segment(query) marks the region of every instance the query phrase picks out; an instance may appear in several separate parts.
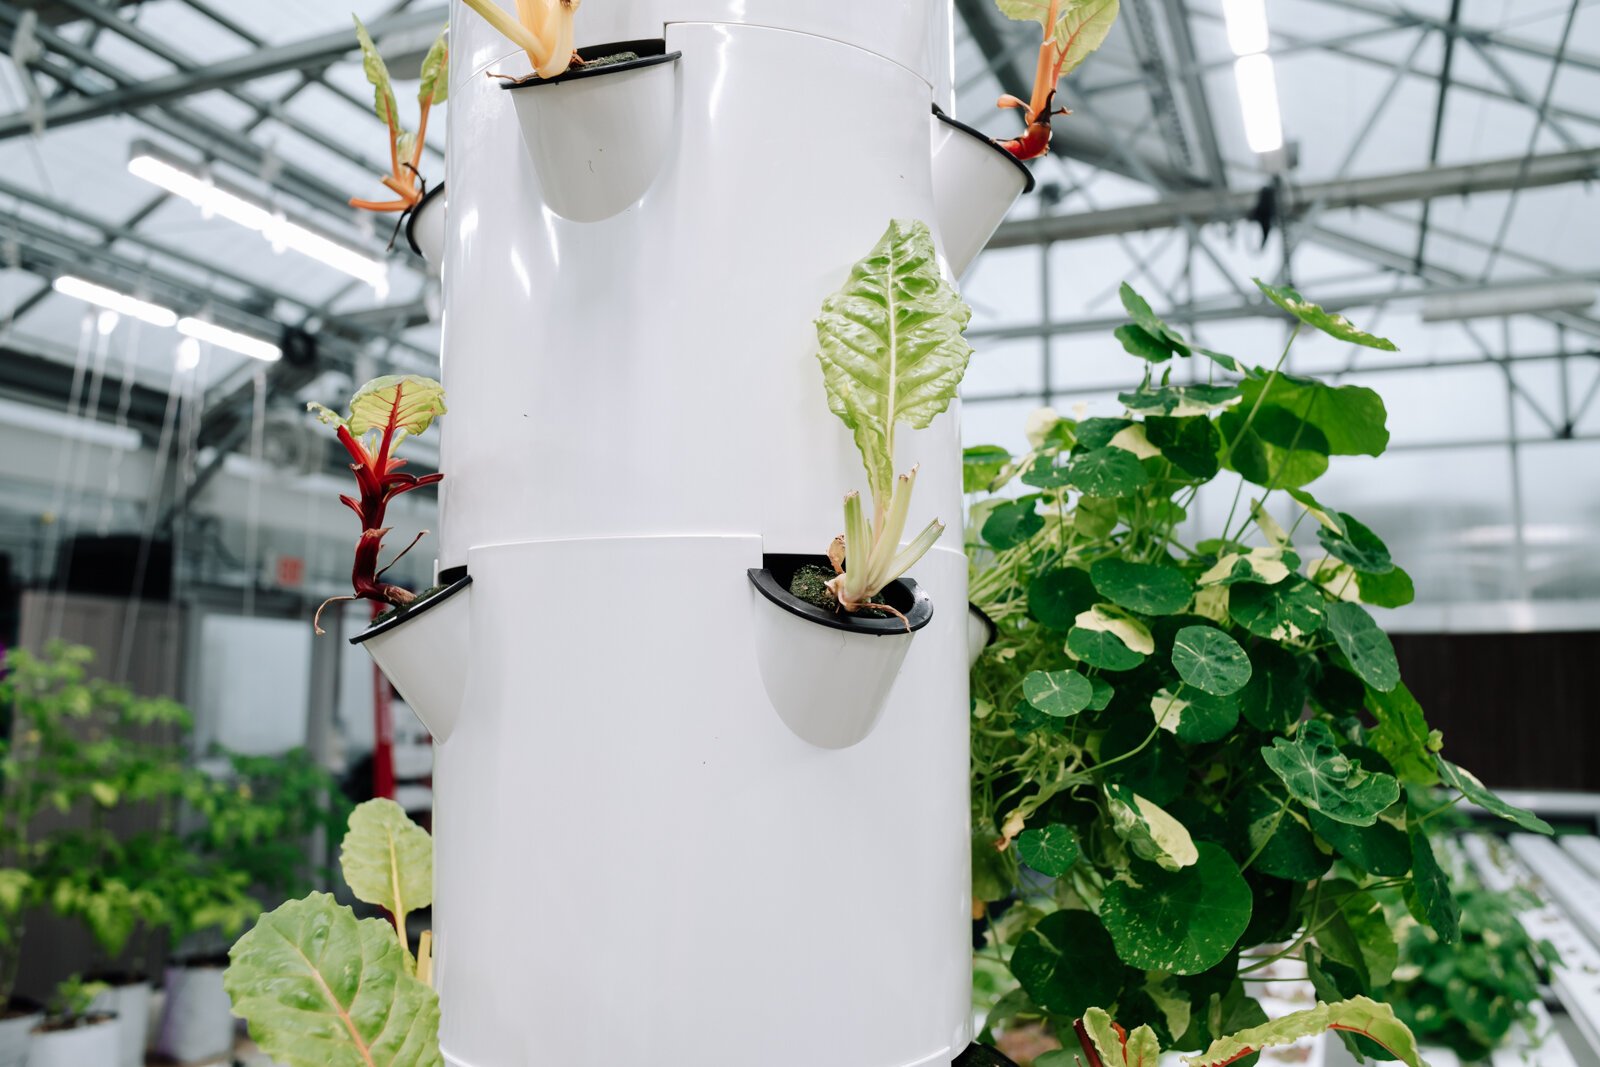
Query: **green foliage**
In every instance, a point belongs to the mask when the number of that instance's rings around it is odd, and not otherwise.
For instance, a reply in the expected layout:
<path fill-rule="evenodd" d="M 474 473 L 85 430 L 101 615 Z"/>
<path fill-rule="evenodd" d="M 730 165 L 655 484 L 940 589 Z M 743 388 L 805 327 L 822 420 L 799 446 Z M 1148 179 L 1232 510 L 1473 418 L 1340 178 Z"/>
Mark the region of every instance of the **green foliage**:
<path fill-rule="evenodd" d="M 358 898 L 390 908 L 395 925 L 375 919 L 361 920 L 326 893 L 313 893 L 262 916 L 257 926 L 234 945 L 223 981 L 236 1014 L 248 1021 L 251 1036 L 268 1056 L 291 1067 L 440 1067 L 438 998 L 431 986 L 431 957 L 425 945 L 414 958 L 403 935 L 408 911 L 431 902 L 432 840 L 391 801 L 373 800 L 354 809 L 340 853 L 346 880 Z"/>
<path fill-rule="evenodd" d="M 1388 994 L 1400 1018 L 1428 1044 L 1450 1048 L 1465 1062 L 1484 1062 L 1520 1028 L 1532 1035 L 1537 1020 L 1528 1007 L 1537 1001 L 1547 967 L 1560 962 L 1552 945 L 1529 938 L 1517 914 L 1538 904 L 1525 890 L 1505 894 L 1488 891 L 1463 875 L 1455 878 L 1454 895 L 1460 906 L 1460 942 L 1450 945 L 1395 907 L 1390 912 L 1400 935 L 1396 982 Z"/>
<path fill-rule="evenodd" d="M 390 75 L 383 59 L 364 24 L 358 16 L 353 16 L 363 61 L 363 71 L 374 92 L 374 110 L 378 118 L 397 132 L 401 132 L 397 106 Z"/>
<path fill-rule="evenodd" d="M 1011 1018 L 1046 1018 L 1060 1035 L 1085 997 L 1188 1052 L 1265 1019 L 1240 982 L 1241 956 L 1284 955 L 1312 963 L 1328 1001 L 1385 996 L 1399 951 L 1381 902 L 1401 898 L 1434 938 L 1454 938 L 1455 908 L 1431 845 L 1428 789 L 1440 784 L 1527 828 L 1542 826 L 1439 757 L 1442 741 L 1402 683 L 1392 647 L 1369 609 L 1411 599 L 1410 586 L 1376 532 L 1303 489 L 1340 456 L 1381 454 L 1389 441 L 1382 399 L 1368 390 L 1282 374 L 1286 350 L 1268 367 L 1198 348 L 1124 288 L 1131 323 L 1119 334 L 1138 379 L 1119 417 L 1071 421 L 1046 412 L 1028 421 L 1029 452 L 1010 457 L 991 445 L 968 450 L 968 489 L 979 491 L 968 533 L 972 598 L 999 630 L 973 671 L 973 811 L 978 901 L 1008 905 L 987 930 L 986 969 L 1009 965 L 1022 988 L 1002 1004 Z M 1381 349 L 1378 339 L 1286 292 L 1276 291 L 1298 324 Z M 1053 953 L 1068 932 L 1100 961 L 1071 969 Z M 1228 470 L 1263 488 L 1255 501 L 1213 485 Z M 1226 493 L 1204 513 L 1228 516 L 1220 528 L 1195 530 L 1201 494 Z M 1168 368 L 1189 364 L 1202 381 L 1177 387 Z"/>

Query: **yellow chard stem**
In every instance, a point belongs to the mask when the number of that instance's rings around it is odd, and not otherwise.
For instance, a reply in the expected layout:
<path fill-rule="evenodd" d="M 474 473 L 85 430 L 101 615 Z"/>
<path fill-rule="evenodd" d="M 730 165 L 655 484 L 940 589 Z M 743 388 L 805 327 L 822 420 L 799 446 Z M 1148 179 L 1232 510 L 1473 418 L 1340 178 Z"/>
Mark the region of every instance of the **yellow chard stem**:
<path fill-rule="evenodd" d="M 574 17 L 578 5 L 576 0 L 557 0 L 554 41 L 550 55 L 545 63 L 536 69 L 542 78 L 554 78 L 564 73 L 569 69 L 574 48 Z M 552 36 L 546 33 L 546 40 Z"/>
<path fill-rule="evenodd" d="M 526 52 L 535 68 L 550 61 L 550 53 L 545 43 L 502 9 L 492 0 L 465 0 L 466 4 L 515 44 Z"/>

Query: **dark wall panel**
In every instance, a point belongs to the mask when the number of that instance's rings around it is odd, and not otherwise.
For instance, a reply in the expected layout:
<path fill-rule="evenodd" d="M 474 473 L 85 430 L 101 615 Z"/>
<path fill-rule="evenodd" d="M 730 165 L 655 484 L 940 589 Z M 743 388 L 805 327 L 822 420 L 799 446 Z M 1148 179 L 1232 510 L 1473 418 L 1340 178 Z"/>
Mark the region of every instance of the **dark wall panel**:
<path fill-rule="evenodd" d="M 1445 733 L 1445 754 L 1496 787 L 1600 792 L 1600 632 L 1497 635 L 1394 635 L 1404 680 L 1426 711 L 1431 726 Z"/>

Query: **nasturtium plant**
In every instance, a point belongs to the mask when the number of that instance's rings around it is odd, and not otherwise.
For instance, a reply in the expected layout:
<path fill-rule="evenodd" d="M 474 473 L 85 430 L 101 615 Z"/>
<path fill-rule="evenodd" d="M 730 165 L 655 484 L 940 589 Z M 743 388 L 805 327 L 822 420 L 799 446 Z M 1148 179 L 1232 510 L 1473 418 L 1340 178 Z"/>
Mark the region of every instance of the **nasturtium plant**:
<path fill-rule="evenodd" d="M 972 673 L 976 915 L 986 924 L 982 965 L 991 979 L 1009 962 L 1016 981 L 988 1017 L 991 1033 L 1019 1020 L 1042 1020 L 1065 1036 L 1087 997 L 1150 1036 L 1146 1045 L 1194 1052 L 1266 1019 L 1241 980 L 1280 957 L 1302 960 L 1324 981 L 1323 1000 L 1384 999 L 1396 967 L 1395 931 L 1382 906 L 1398 906 L 1443 946 L 1458 937 L 1458 909 L 1434 844 L 1439 789 L 1528 829 L 1549 830 L 1441 755 L 1442 740 L 1401 680 L 1398 660 L 1373 611 L 1410 601 L 1411 585 L 1376 531 L 1306 488 L 1340 456 L 1381 454 L 1389 441 L 1383 400 L 1370 390 L 1284 374 L 1287 345 L 1268 367 L 1198 347 L 1124 286 L 1130 323 L 1118 334 L 1137 378 L 1118 416 L 1071 420 L 1049 411 L 1028 420 L 1029 451 L 1015 457 L 992 445 L 970 450 L 964 478 L 973 500 L 970 595 L 999 631 Z M 1391 346 L 1288 291 L 1266 287 L 1292 317 L 1290 342 L 1307 328 L 1380 350 Z M 1387 1028 L 1386 1009 L 1357 1000 L 1313 1021 L 1324 1028 L 1365 1013 Z M 1073 968 L 1058 960 L 1068 934 L 1092 954 Z M 1235 1045 L 1221 1044 L 1194 1063 L 1226 1063 Z M 1227 515 L 1220 528 L 1198 529 L 1190 514 Z M 1217 492 L 1223 499 L 1202 511 L 1199 497 Z"/>
<path fill-rule="evenodd" d="M 874 508 L 869 522 L 858 491 L 845 497 L 845 531 L 827 550 L 835 574 L 826 580 L 824 605 L 849 613 L 871 610 L 900 614 L 896 609 L 877 600 L 879 593 L 913 566 L 937 541 L 945 527 L 936 518 L 902 550 L 899 544 L 907 522 L 917 469 L 895 477 L 897 427 L 926 428 L 955 398 L 973 351 L 963 335 L 972 313 L 942 275 L 932 235 L 925 222 L 894 219 L 874 249 L 853 267 L 845 285 L 826 300 L 816 324 L 820 361 L 830 409 L 850 429 L 863 461 Z M 1025 536 L 1031 520 L 1023 520 L 1012 536 Z"/>
<path fill-rule="evenodd" d="M 414 957 L 404 930 L 408 911 L 431 903 L 432 841 L 392 800 L 367 801 L 353 811 L 340 854 L 346 880 L 357 899 L 387 909 L 393 920 L 361 919 L 327 893 L 313 893 L 262 916 L 257 926 L 234 945 L 223 981 L 235 1014 L 247 1020 L 252 1038 L 273 1059 L 290 1067 L 443 1067 L 438 1036 L 441 1008 L 432 984 L 431 935 L 424 934 Z"/>

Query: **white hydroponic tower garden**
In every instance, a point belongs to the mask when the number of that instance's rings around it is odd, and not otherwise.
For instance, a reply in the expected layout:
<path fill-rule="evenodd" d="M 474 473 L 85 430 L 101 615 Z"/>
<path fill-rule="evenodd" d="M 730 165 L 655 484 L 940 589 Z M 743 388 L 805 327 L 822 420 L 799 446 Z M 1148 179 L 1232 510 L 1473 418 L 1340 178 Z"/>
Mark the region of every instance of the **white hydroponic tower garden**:
<path fill-rule="evenodd" d="M 441 580 L 460 585 L 368 646 L 436 735 L 436 952 L 445 1059 L 453 1067 L 611 1067 L 622 1063 L 720 1067 L 914 1067 L 950 1063 L 971 1041 L 966 562 L 961 549 L 958 408 L 900 439 L 899 469 L 922 465 L 909 530 L 942 516 L 951 529 L 911 573 L 936 610 L 916 636 L 852 634 L 789 615 L 758 592 L 748 573 L 774 554 L 821 554 L 841 528 L 841 497 L 866 481 L 849 433 L 826 404 L 813 318 L 894 217 L 929 222 L 956 277 L 1022 189 L 1026 173 L 989 144 L 932 114 L 951 94 L 949 0 L 590 0 L 577 15 L 580 52 L 638 51 L 638 63 L 509 91 L 486 73 L 529 74 L 527 58 L 459 2 L 453 10 L 447 213 L 440 256 L 445 298 L 443 374 L 450 414 L 444 425 Z"/>

